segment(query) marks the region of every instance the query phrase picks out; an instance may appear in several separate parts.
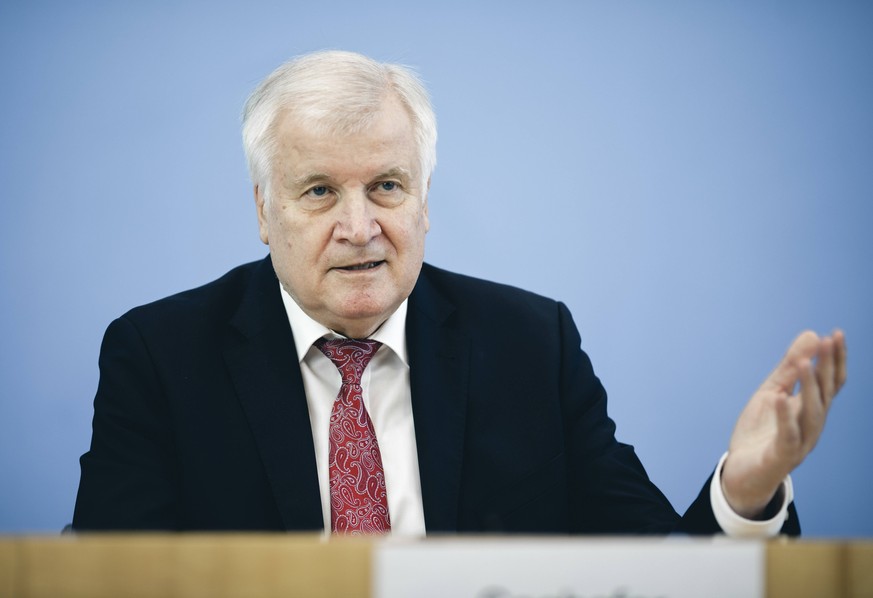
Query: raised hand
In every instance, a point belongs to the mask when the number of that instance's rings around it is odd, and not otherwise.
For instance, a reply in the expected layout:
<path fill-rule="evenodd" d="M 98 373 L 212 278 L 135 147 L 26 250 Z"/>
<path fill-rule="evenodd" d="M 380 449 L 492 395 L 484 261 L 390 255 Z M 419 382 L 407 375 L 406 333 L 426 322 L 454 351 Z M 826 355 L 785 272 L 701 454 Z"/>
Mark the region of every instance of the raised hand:
<path fill-rule="evenodd" d="M 819 338 L 815 333 L 808 331 L 801 334 L 792 343 L 783 359 L 754 394 L 740 415 L 730 441 L 729 454 L 724 464 L 721 476 L 723 492 L 729 504 L 740 515 L 751 519 L 760 516 L 779 488 L 782 481 L 811 451 L 820 437 L 832 401 L 846 380 L 846 347 L 844 334 L 839 329 L 830 336 Z M 799 382 L 799 391 L 793 392 Z"/>

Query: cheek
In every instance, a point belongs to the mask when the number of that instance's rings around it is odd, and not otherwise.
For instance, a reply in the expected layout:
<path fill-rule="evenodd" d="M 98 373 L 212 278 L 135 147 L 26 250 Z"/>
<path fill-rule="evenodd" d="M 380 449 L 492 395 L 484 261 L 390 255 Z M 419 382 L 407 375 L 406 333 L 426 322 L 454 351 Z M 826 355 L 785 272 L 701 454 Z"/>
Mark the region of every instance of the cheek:
<path fill-rule="evenodd" d="M 298 246 L 298 238 L 295 232 L 295 227 L 283 216 L 287 215 L 280 209 L 273 209 L 269 214 L 268 225 L 270 250 L 274 260 L 274 264 L 282 268 L 287 272 L 300 259 L 297 254 Z"/>
<path fill-rule="evenodd" d="M 404 269 L 407 273 L 417 272 L 424 257 L 425 236 L 427 231 L 426 220 L 418 219 L 410 219 L 401 230 L 401 236 L 397 238 L 399 242 L 398 251 L 402 253 Z"/>
<path fill-rule="evenodd" d="M 313 218 L 307 219 L 299 217 L 295 219 L 286 218 L 278 222 L 278 238 L 271 239 L 282 256 L 288 267 L 296 268 L 301 271 L 294 274 L 299 277 L 312 277 L 322 270 L 329 256 L 332 233 L 330 227 L 325 223 Z"/>
<path fill-rule="evenodd" d="M 298 245 L 307 229 L 303 224 L 299 215 L 286 205 L 281 205 L 271 210 L 270 215 L 270 231 L 271 235 L 276 237 L 275 241 L 286 247 L 290 247 Z"/>

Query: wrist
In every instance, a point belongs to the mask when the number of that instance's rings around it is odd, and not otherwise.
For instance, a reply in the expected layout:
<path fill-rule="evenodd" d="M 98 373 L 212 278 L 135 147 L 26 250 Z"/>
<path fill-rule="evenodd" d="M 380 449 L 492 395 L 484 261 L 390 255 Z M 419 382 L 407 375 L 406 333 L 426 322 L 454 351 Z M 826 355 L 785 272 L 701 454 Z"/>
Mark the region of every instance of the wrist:
<path fill-rule="evenodd" d="M 730 508 L 737 514 L 746 519 L 755 520 L 766 519 L 774 503 L 780 504 L 784 498 L 784 475 L 774 480 L 763 480 L 758 476 L 736 474 L 735 469 L 731 467 L 730 452 L 723 459 L 722 469 L 719 476 L 722 493 Z"/>

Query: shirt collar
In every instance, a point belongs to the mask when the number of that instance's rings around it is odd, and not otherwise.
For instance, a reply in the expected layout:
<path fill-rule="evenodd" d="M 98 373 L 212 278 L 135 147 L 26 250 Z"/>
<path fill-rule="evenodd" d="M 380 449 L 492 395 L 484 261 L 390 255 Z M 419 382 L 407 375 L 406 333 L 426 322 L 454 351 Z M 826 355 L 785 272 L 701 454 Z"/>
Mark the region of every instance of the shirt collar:
<path fill-rule="evenodd" d="M 299 362 L 303 361 L 315 341 L 322 337 L 333 338 L 344 338 L 307 315 L 285 289 L 279 284 L 281 296 L 292 331 Z M 405 328 L 408 300 L 406 298 L 395 311 L 370 338 L 388 346 L 404 363 L 408 365 Z"/>

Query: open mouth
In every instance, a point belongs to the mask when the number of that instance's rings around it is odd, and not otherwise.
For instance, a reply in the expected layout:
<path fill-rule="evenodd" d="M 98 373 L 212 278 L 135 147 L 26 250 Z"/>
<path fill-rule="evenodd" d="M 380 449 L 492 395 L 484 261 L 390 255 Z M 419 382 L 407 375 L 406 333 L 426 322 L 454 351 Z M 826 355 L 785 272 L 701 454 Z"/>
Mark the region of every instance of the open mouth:
<path fill-rule="evenodd" d="M 370 262 L 342 267 L 337 268 L 345 271 L 360 271 L 369 270 L 375 268 L 384 263 L 384 260 L 380 261 Z"/>

